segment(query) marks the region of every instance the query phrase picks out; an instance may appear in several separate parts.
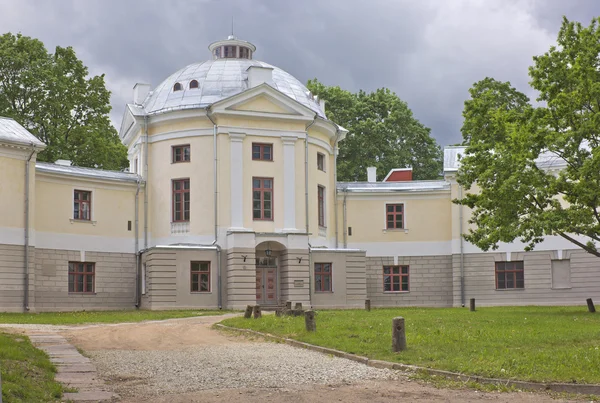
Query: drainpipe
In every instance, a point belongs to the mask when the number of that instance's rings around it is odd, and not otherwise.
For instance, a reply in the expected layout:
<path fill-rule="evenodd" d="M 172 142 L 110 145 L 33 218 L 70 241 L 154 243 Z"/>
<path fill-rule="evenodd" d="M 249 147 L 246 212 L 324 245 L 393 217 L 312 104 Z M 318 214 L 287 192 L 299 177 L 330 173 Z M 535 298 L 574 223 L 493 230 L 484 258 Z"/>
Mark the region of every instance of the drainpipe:
<path fill-rule="evenodd" d="M 135 197 L 135 205 L 134 209 L 135 213 L 135 228 L 134 232 L 135 236 L 135 244 L 134 248 L 136 259 L 136 282 L 135 303 L 135 307 L 139 308 L 141 300 L 140 285 L 140 264 L 139 241 L 138 239 L 139 235 L 139 200 L 140 184 L 140 180 L 138 177 L 137 183 L 137 187 Z"/>
<path fill-rule="evenodd" d="M 312 309 L 312 277 L 310 273 L 312 266 L 312 253 L 311 249 L 309 227 L 309 207 L 308 184 L 308 145 L 309 129 L 315 124 L 318 117 L 316 112 L 313 121 L 306 127 L 305 146 L 305 227 L 308 240 L 309 262 L 309 299 Z"/>
<path fill-rule="evenodd" d="M 465 305 L 465 297 L 464 274 L 464 251 L 463 228 L 463 207 L 462 203 L 459 207 L 459 222 L 460 244 L 460 282 L 461 302 L 461 306 L 464 307 Z M 463 190 L 461 185 L 459 185 L 459 199 L 462 199 L 463 195 L 462 196 Z"/>
<path fill-rule="evenodd" d="M 338 209 L 337 186 L 337 153 L 338 143 L 341 132 L 337 126 L 336 133 L 336 137 L 334 145 L 334 168 L 333 166 L 334 172 L 334 202 L 335 210 L 334 208 L 335 226 L 335 244 L 336 250 L 339 246 L 339 238 L 338 233 L 339 235 L 338 220 Z"/>
<path fill-rule="evenodd" d="M 29 214 L 30 206 L 29 208 L 30 178 L 30 162 L 36 150 L 34 144 L 31 142 L 31 152 L 25 164 L 25 192 L 24 219 L 25 223 L 24 234 L 24 307 L 25 311 L 30 311 L 29 302 L 29 227 Z"/>
<path fill-rule="evenodd" d="M 344 194 L 343 203 L 343 235 L 344 249 L 348 248 L 347 247 L 347 236 L 348 238 L 347 229 L 347 194 L 348 190 L 346 186 L 343 189 Z"/>
<path fill-rule="evenodd" d="M 144 249 L 148 249 L 148 158 L 149 160 L 148 151 L 148 117 L 146 114 L 144 117 L 144 130 L 145 134 L 144 149 L 144 167 L 143 178 L 145 182 L 144 189 Z"/>
<path fill-rule="evenodd" d="M 217 132 L 217 125 L 210 115 L 210 106 L 206 108 L 206 116 L 213 124 L 213 135 L 214 171 L 213 179 L 214 183 L 214 240 L 211 246 L 216 246 L 217 250 L 217 258 L 218 300 L 218 308 L 222 310 L 222 292 L 221 287 L 222 287 L 221 264 L 221 248 L 218 242 L 218 165 Z"/>

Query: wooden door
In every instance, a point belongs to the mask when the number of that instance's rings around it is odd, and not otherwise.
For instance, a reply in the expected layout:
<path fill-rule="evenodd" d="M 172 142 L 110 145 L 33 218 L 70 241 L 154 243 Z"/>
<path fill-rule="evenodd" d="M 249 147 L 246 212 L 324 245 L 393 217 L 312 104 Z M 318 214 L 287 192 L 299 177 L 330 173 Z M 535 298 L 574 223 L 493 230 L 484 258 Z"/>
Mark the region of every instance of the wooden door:
<path fill-rule="evenodd" d="M 263 280 L 263 269 L 256 268 L 256 300 L 259 304 L 262 303 L 264 297 L 263 288 L 264 283 Z"/>
<path fill-rule="evenodd" d="M 270 268 L 268 269 L 263 269 L 264 275 L 264 294 L 265 302 L 268 303 L 275 304 L 277 301 L 277 268 Z"/>

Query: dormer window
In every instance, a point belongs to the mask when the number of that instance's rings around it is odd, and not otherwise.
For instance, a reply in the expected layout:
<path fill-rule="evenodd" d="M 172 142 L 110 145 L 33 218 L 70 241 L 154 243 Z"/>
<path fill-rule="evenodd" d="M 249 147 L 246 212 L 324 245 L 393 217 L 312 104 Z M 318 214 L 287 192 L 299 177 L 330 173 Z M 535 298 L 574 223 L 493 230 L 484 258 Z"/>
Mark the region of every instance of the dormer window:
<path fill-rule="evenodd" d="M 177 83 L 174 84 L 173 89 L 174 92 L 179 91 L 181 91 L 183 88 L 181 84 L 177 82 Z"/>
<path fill-rule="evenodd" d="M 192 89 L 197 89 L 199 86 L 199 84 L 197 80 L 192 80 L 189 85 L 189 88 Z"/>

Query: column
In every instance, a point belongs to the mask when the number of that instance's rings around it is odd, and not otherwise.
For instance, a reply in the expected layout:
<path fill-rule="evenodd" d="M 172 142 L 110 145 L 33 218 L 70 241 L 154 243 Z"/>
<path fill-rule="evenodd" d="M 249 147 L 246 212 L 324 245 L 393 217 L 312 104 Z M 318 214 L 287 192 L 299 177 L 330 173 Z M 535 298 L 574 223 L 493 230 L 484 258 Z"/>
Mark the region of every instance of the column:
<path fill-rule="evenodd" d="M 284 231 L 296 231 L 296 226 L 295 183 L 296 168 L 295 163 L 295 145 L 298 138 L 294 136 L 282 136 L 283 148 L 283 154 L 284 170 L 283 174 L 284 182 Z"/>
<path fill-rule="evenodd" d="M 231 208 L 231 228 L 240 229 L 244 227 L 243 214 L 243 140 L 246 134 L 240 133 L 230 133 L 230 149 L 231 153 L 230 160 L 230 172 L 231 178 L 230 182 Z"/>

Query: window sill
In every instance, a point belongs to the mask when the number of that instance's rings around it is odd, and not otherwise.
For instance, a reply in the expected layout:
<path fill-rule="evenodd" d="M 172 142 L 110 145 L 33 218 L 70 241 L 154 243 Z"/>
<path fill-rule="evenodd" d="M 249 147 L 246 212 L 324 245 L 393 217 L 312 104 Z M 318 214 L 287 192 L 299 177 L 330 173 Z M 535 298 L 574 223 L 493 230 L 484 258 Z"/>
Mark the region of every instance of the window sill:
<path fill-rule="evenodd" d="M 318 294 L 332 294 L 335 292 L 331 291 L 316 291 L 315 289 L 315 293 Z"/>
<path fill-rule="evenodd" d="M 87 220 L 75 219 L 71 218 L 70 220 L 71 224 L 76 223 L 80 223 L 96 225 L 97 221 Z"/>
<path fill-rule="evenodd" d="M 386 294 L 407 294 L 411 292 L 409 291 L 383 291 L 385 295 Z"/>
<path fill-rule="evenodd" d="M 172 161 L 171 165 L 172 164 L 178 164 L 185 163 L 189 163 L 192 161 L 190 160 L 186 161 Z"/>
<path fill-rule="evenodd" d="M 571 287 L 552 287 L 551 290 L 570 290 L 573 288 Z"/>
<path fill-rule="evenodd" d="M 253 157 L 252 161 L 270 162 L 274 162 L 274 160 L 270 159 L 272 160 L 262 159 L 254 159 Z"/>
<path fill-rule="evenodd" d="M 95 296 L 96 294 L 96 292 L 69 292 L 68 294 L 69 296 L 80 295 L 88 296 L 92 295 Z"/>
<path fill-rule="evenodd" d="M 524 288 L 507 288 L 505 289 L 495 289 L 495 291 L 499 291 L 503 292 L 508 291 L 523 291 L 526 289 Z"/>
<path fill-rule="evenodd" d="M 390 232 L 402 232 L 407 233 L 410 231 L 407 229 L 384 229 L 381 231 L 385 233 Z"/>
<path fill-rule="evenodd" d="M 199 295 L 197 294 L 203 295 L 210 294 L 214 293 L 211 291 L 190 291 L 190 294 L 195 295 Z"/>

